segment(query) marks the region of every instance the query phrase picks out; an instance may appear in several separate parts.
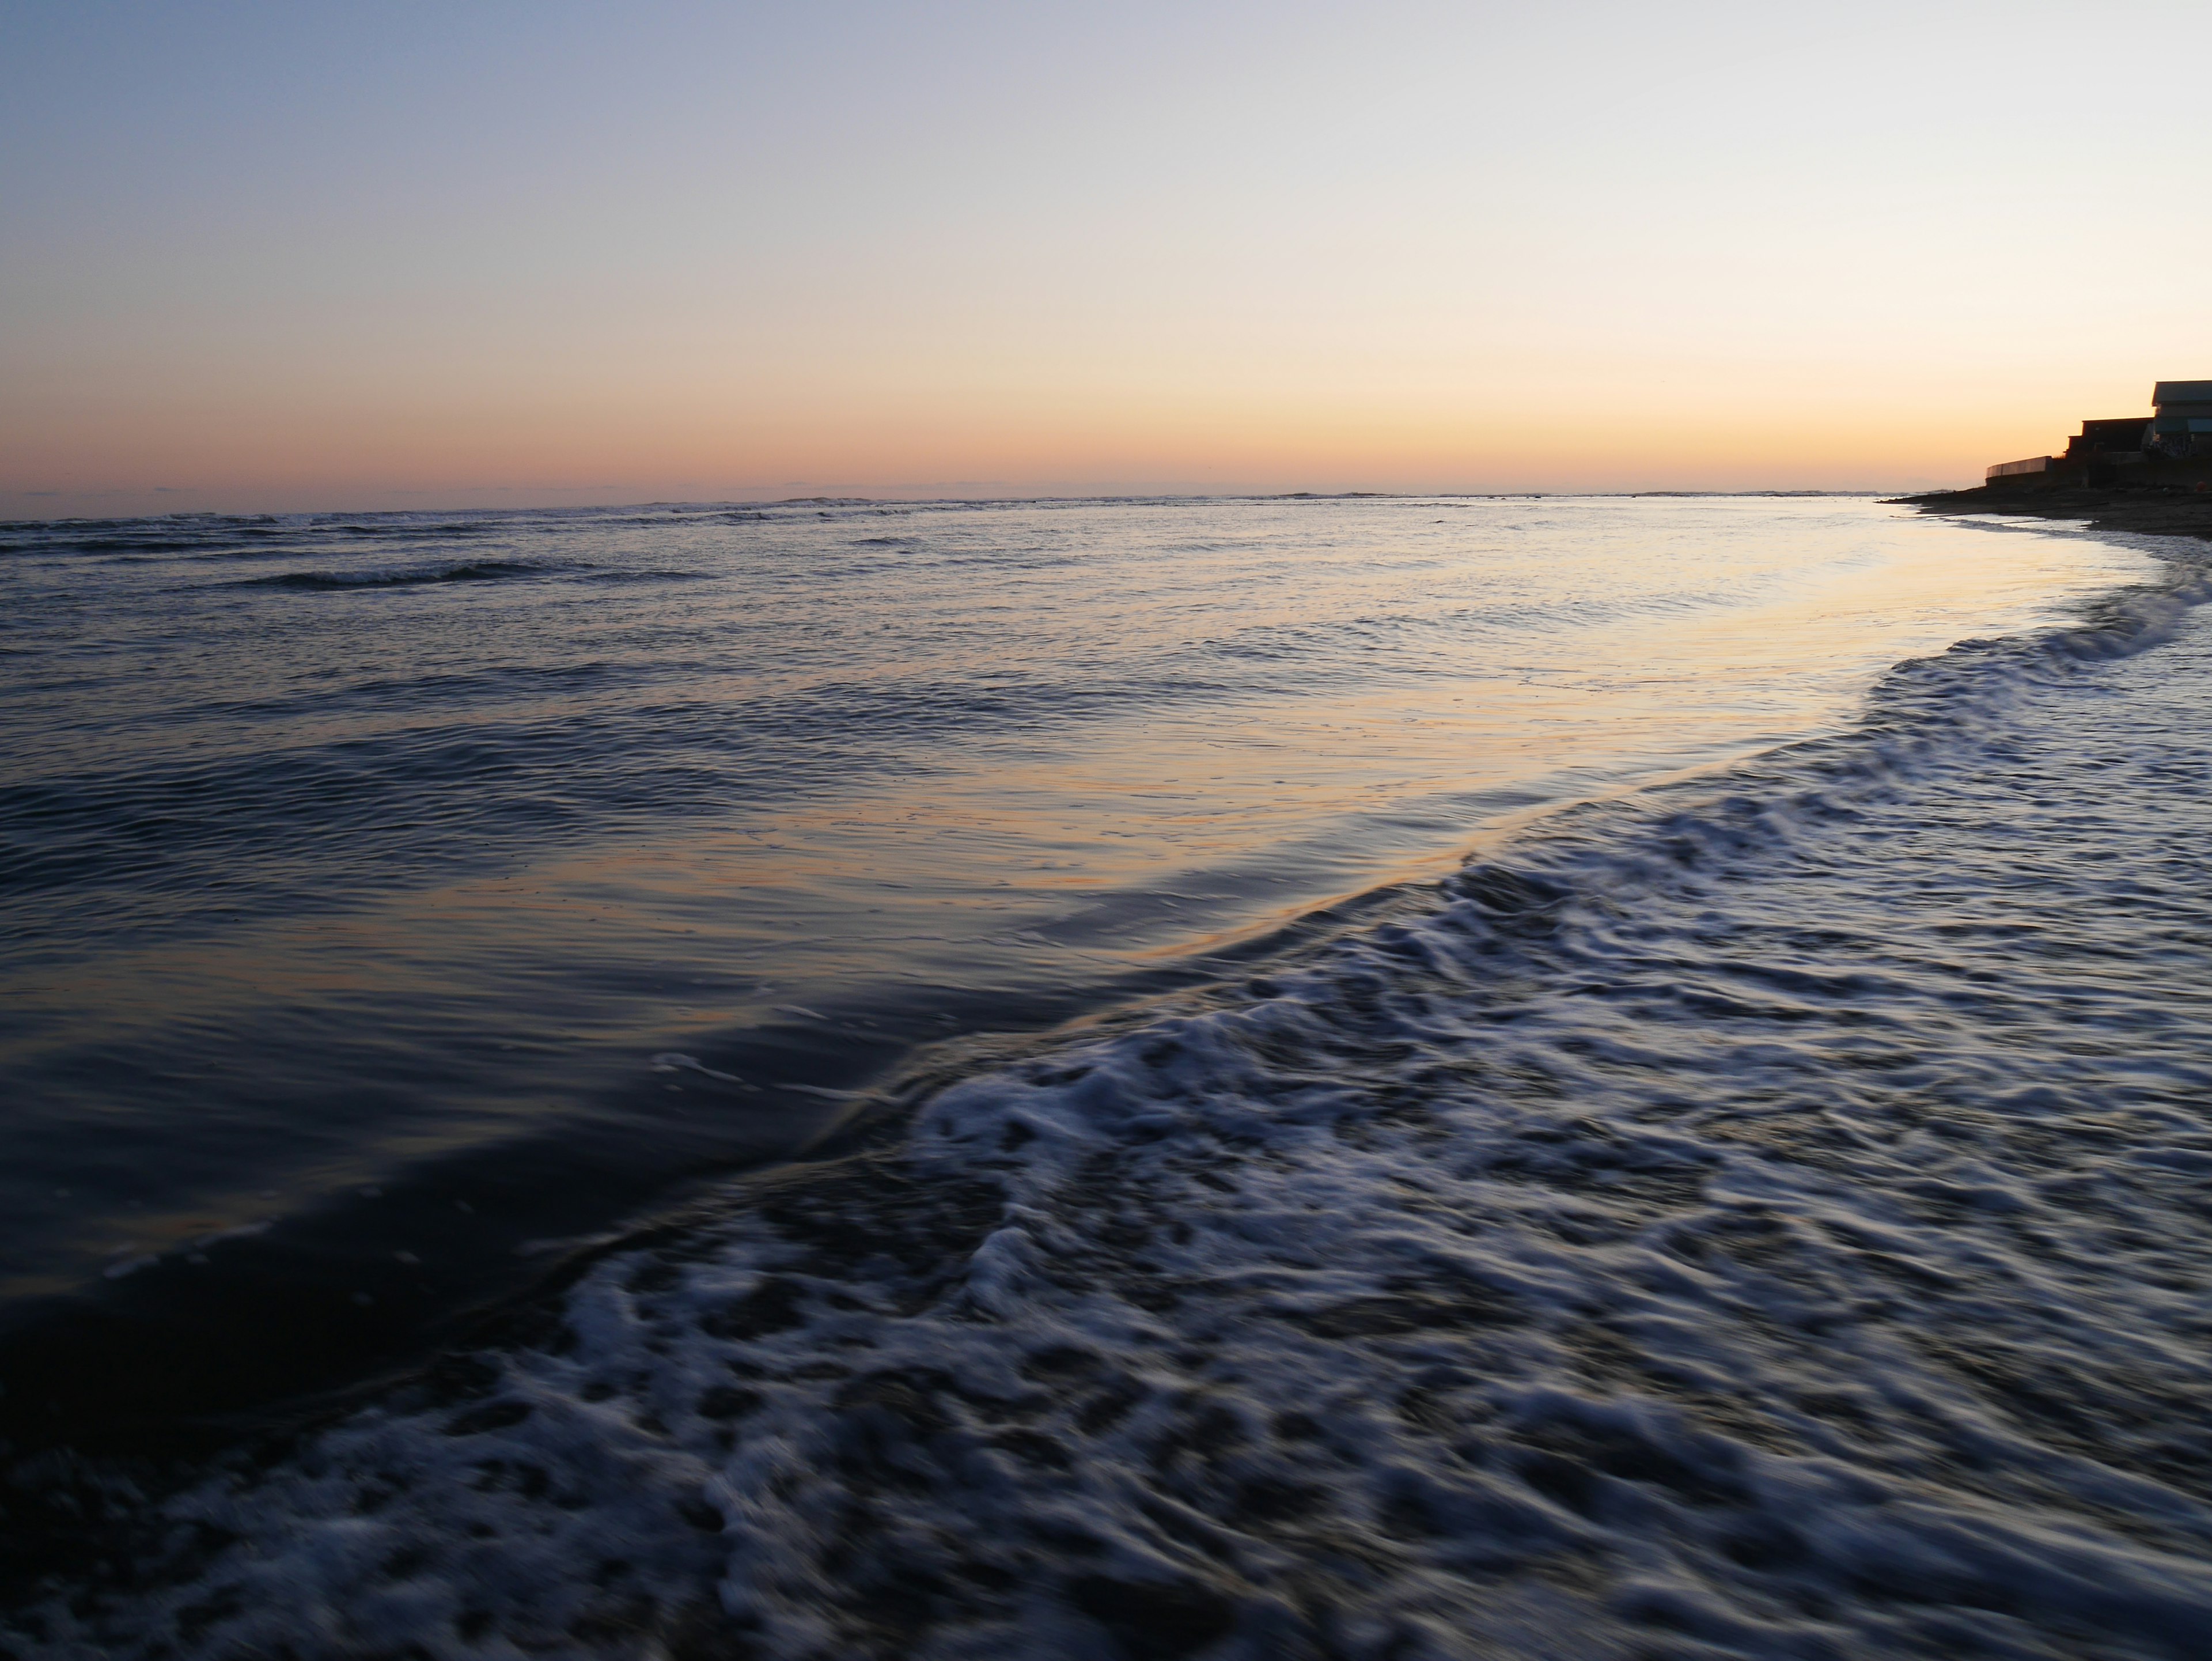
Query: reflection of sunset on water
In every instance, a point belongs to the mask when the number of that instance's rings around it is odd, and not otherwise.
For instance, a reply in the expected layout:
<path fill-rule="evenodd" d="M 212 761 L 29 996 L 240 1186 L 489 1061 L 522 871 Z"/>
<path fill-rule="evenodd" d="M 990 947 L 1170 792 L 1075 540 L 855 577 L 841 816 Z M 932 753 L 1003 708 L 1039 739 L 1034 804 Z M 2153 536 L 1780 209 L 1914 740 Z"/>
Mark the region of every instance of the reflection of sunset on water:
<path fill-rule="evenodd" d="M 1388 882 L 1443 874 L 1466 850 L 1555 806 L 1718 764 L 1845 720 L 1881 669 L 1969 634 L 2028 626 L 2130 566 L 2126 554 L 2079 540 L 1909 520 L 1863 500 L 1181 504 L 798 512 L 768 520 L 708 511 L 532 526 L 548 550 L 503 581 L 410 583 L 437 544 L 251 545 L 146 568 L 143 581 L 254 632 L 250 657 L 158 681 L 126 677 L 15 751 L 31 778 L 169 768 L 255 779 L 150 847 L 175 873 L 151 888 L 123 883 L 10 981 L 4 1056 L 27 1074 L 64 1065 L 131 1110 L 131 1148 L 189 1135 L 143 1199 L 181 1239 L 268 1216 L 267 1188 L 295 1202 L 468 1150 L 651 1114 L 656 1137 L 687 1114 L 700 1141 L 811 1135 L 830 1099 L 775 1094 L 854 1042 L 878 1061 L 956 1029 L 1044 1024 Z M 711 1103 L 680 1079 L 640 1092 L 639 1056 L 764 1046 L 784 1060 Z M 191 873 L 259 794 L 313 816 L 270 837 L 271 859 Z M 77 1225 L 28 1271 L 40 1286 L 156 1229 L 143 1219 Z M 505 534 L 493 520 L 466 534 L 471 560 Z M 322 588 L 270 584 L 305 569 Z M 77 1173 L 70 1211 L 100 1184 Z"/>

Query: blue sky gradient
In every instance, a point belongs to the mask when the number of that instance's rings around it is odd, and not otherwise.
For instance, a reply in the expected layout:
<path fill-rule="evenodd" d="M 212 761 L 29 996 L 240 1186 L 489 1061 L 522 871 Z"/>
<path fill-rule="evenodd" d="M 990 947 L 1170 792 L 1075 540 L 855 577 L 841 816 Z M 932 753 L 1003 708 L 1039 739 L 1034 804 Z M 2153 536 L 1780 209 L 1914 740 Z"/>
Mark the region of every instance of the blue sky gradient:
<path fill-rule="evenodd" d="M 2078 417 L 2138 411 L 2155 376 L 2212 375 L 2203 296 L 2212 251 L 2195 123 L 2212 10 L 2164 3 L 2101 16 L 2057 5 L 1650 6 L 823 5 L 54 4 L 0 3 L 0 514 L 757 496 L 1243 489 L 1890 488 L 1977 477 L 1983 462 L 2051 447 Z"/>

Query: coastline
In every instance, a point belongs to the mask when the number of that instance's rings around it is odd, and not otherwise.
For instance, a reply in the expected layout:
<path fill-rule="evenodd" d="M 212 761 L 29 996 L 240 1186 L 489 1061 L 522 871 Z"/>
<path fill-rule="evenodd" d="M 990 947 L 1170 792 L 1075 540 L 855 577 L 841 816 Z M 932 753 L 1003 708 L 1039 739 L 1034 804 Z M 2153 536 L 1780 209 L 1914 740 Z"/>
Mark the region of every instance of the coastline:
<path fill-rule="evenodd" d="M 1996 488 L 1986 486 L 1889 498 L 1896 505 L 1913 506 L 1924 514 L 1960 516 L 1990 514 L 2084 521 L 2093 529 L 2152 535 L 2189 536 L 2212 541 L 2212 494 L 2193 491 L 2075 488 L 2041 489 Z"/>
<path fill-rule="evenodd" d="M 2194 1305 L 2172 1296 L 2212 1260 L 2201 1209 L 2203 978 L 2174 971 L 2205 914 L 2159 871 L 2207 823 L 2194 674 L 2212 642 L 2175 626 L 2185 594 L 2124 597 L 2057 634 L 1968 642 L 1885 677 L 1863 727 L 1765 754 L 1718 790 L 1582 815 L 1460 874 L 1436 911 L 1358 931 L 1209 1000 L 981 1069 L 921 1098 L 907 1138 L 737 1183 L 727 1201 L 583 1264 L 541 1326 L 491 1336 L 363 1406 L 174 1479 L 151 1505 L 97 1483 L 50 1490 L 64 1549 L 0 1643 L 29 1635 L 57 1658 L 354 1649 L 553 1652 L 961 1655 L 1315 1647 L 1374 1658 L 1402 1631 L 1468 1631 L 1504 1654 L 1624 1651 L 1656 1624 L 1729 1640 L 1737 1652 L 1935 1657 L 2086 1630 L 2115 1658 L 2177 1655 L 2212 1609 L 2212 1495 L 2191 1426 Z M 1339 1541 L 1386 1541 L 1346 1593 L 1331 1585 Z"/>
<path fill-rule="evenodd" d="M 2089 1628 L 2145 1661 L 2212 1612 L 2212 1503 L 2185 1463 L 2191 1331 L 2166 1291 L 2211 1260 L 2197 1194 L 2204 978 L 2172 970 L 2203 924 L 2158 861 L 2206 821 L 2192 674 L 2212 645 L 2174 628 L 2195 588 L 2118 589 L 2069 628 L 1968 641 L 1881 676 L 1863 720 L 1638 802 L 1593 803 L 1470 864 L 1436 895 L 1135 1017 L 974 1059 L 900 1093 L 911 1122 L 783 1168 L 737 1174 L 650 1229 L 590 1242 L 534 1293 L 440 1334 L 434 1355 L 275 1416 L 209 1422 L 216 1445 L 9 1456 L 0 1488 L 41 1549 L 0 1584 L 0 1645 L 69 1658 L 260 1652 L 820 1653 L 949 1656 L 1260 1650 L 1431 1625 L 1533 1655 L 1532 1631 L 1611 1652 L 1668 1621 L 1780 1655 L 1818 1641 L 1845 1661 L 1993 1648 L 2038 1627 Z M 1328 1591 L 1340 1539 L 1388 1543 L 1347 1596 Z M 2082 1404 L 2058 1425 L 2040 1407 L 2056 1378 Z M 15 1372 L 5 1405 L 47 1408 Z"/>

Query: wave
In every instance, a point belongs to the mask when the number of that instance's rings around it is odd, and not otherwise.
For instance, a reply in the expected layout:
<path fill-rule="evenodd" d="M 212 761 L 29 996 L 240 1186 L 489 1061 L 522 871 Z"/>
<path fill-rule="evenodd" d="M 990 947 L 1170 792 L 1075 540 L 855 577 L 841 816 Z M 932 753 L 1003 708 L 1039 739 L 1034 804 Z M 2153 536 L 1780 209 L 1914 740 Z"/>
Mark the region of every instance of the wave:
<path fill-rule="evenodd" d="M 942 1058 L 892 1093 L 841 1153 L 735 1183 L 647 1233 L 579 1255 L 520 1330 L 147 1504 L 81 1465 L 16 1475 L 131 1584 L 82 1584 L 18 1617 L 45 1653 L 1444 1656 L 2187 1656 L 2212 1621 L 2212 1445 L 2201 1430 L 2203 1278 L 2212 1271 L 2209 901 L 2184 852 L 2212 831 L 2198 697 L 2212 645 L 2189 615 L 2212 591 L 2194 568 L 2043 636 L 1969 642 L 1889 675 L 1855 728 L 1626 802 L 1571 809 L 1439 885 L 1396 891 L 1297 952 L 1245 961 L 1230 980 L 1000 1054 Z"/>
<path fill-rule="evenodd" d="M 284 588 L 308 591 L 336 591 L 397 587 L 450 582 L 477 582 L 547 575 L 567 568 L 542 562 L 484 560 L 458 564 L 394 570 L 386 569 L 355 572 L 307 571 L 286 573 L 241 580 L 232 586 Z"/>
<path fill-rule="evenodd" d="M 350 541 L 383 538 L 429 540 L 460 540 L 509 532 L 514 528 L 511 520 L 424 518 L 410 515 L 395 515 L 390 518 L 353 516 L 316 516 L 300 527 L 319 537 Z"/>
<path fill-rule="evenodd" d="M 283 550 L 398 542 L 433 545 L 508 535 L 526 522 L 526 515 L 474 519 L 397 513 L 389 516 L 309 514 L 246 516 L 177 515 L 137 520 L 62 521 L 0 525 L 0 551 L 116 557 L 194 556 L 217 557 L 264 557 Z"/>

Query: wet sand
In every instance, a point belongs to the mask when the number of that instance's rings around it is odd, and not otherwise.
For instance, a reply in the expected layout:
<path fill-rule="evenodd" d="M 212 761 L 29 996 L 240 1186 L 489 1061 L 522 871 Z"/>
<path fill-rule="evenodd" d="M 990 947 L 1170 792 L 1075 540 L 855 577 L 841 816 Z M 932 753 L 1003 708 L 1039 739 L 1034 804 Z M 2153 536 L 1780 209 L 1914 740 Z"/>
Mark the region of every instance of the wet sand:
<path fill-rule="evenodd" d="M 1990 488 L 1987 486 L 1895 498 L 1896 502 L 1936 515 L 1996 514 L 2087 521 L 2095 529 L 2157 535 L 2185 535 L 2212 540 L 2212 491 L 2169 490 L 2065 488 L 2053 489 Z"/>

